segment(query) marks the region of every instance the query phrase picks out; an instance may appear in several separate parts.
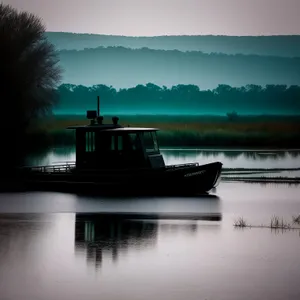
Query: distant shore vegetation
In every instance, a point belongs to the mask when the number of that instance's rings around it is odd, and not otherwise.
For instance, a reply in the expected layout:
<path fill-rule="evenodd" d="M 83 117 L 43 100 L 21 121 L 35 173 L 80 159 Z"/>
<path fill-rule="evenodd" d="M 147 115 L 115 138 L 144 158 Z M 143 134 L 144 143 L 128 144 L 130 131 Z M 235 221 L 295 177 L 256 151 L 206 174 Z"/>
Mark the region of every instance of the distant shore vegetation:
<path fill-rule="evenodd" d="M 237 148 L 241 147 L 254 148 L 296 148 L 300 148 L 300 116 L 240 116 L 234 121 L 229 120 L 227 116 L 188 116 L 146 115 L 136 116 L 124 115 L 120 117 L 120 124 L 124 126 L 129 126 L 153 127 L 162 129 L 158 133 L 160 147 L 218 147 Z M 53 147 L 60 146 L 71 146 L 75 144 L 75 138 L 74 131 L 65 129 L 67 127 L 71 125 L 87 125 L 89 122 L 84 115 L 54 115 L 36 126 L 41 131 L 34 133 L 42 136 L 35 139 L 41 141 L 44 139 L 44 143 Z M 104 123 L 111 123 L 111 116 L 105 114 Z"/>
<path fill-rule="evenodd" d="M 160 145 L 166 147 L 174 146 L 203 147 L 226 147 L 230 148 L 243 147 L 282 148 L 300 148 L 300 86 L 269 85 L 264 87 L 252 85 L 237 88 L 226 85 L 220 85 L 214 90 L 201 91 L 197 86 L 189 85 L 178 85 L 171 88 L 161 87 L 151 83 L 130 88 L 117 90 L 111 86 L 99 85 L 90 87 L 67 84 L 60 85 L 57 90 L 60 100 L 55 108 L 53 116 L 38 121 L 32 131 L 35 140 L 43 141 L 43 144 L 51 146 L 72 146 L 75 142 L 74 132 L 64 129 L 71 125 L 84 125 L 88 124 L 85 114 L 87 110 L 96 109 L 97 98 L 100 94 L 100 110 L 106 123 L 111 123 L 112 116 L 119 115 L 122 126 L 132 126 L 153 127 L 162 129 L 158 133 Z"/>
<path fill-rule="evenodd" d="M 232 120 L 236 120 L 238 115 L 283 115 L 287 114 L 291 115 L 300 115 L 300 86 L 296 85 L 277 85 L 271 84 L 264 86 L 251 84 L 240 87 L 233 87 L 229 85 L 223 84 L 218 85 L 215 89 L 209 90 L 201 90 L 197 85 L 187 85 L 179 84 L 168 88 L 164 86 L 159 86 L 152 83 L 143 85 L 141 84 L 131 88 L 117 89 L 112 86 L 108 86 L 102 84 L 90 86 L 67 84 L 60 85 L 57 90 L 60 100 L 54 109 L 56 113 L 65 114 L 84 114 L 87 109 L 95 109 L 97 96 L 100 95 L 101 101 L 101 109 L 104 114 L 122 114 L 131 115 L 138 114 L 151 115 L 155 114 L 174 115 L 223 115 L 227 114 Z"/>

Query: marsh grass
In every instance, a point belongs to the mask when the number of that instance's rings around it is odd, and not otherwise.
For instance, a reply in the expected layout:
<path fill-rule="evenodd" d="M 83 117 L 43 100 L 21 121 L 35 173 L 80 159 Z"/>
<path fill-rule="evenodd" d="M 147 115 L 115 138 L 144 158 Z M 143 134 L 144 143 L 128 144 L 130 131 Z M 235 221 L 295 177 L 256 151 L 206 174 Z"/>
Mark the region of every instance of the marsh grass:
<path fill-rule="evenodd" d="M 243 147 L 251 148 L 255 147 L 268 148 L 272 147 L 281 148 L 300 148 L 300 133 L 284 134 L 270 134 L 263 132 L 254 133 L 240 132 L 236 132 L 204 131 L 200 132 L 195 131 L 163 130 L 158 132 L 159 145 L 162 147 L 182 147 L 183 145 L 186 147 L 226 147 L 230 148 Z M 51 146 L 69 146 L 75 144 L 75 138 L 73 130 L 59 129 L 54 129 L 50 127 L 44 130 L 44 135 L 47 140 L 51 141 Z M 148 126 L 151 127 L 159 127 L 157 126 Z"/>
<path fill-rule="evenodd" d="M 241 228 L 250 227 L 247 223 L 245 219 L 242 217 L 240 217 L 234 221 L 234 227 L 236 227 Z"/>
<path fill-rule="evenodd" d="M 138 126 L 145 127 L 153 127 L 162 129 L 158 133 L 160 146 L 202 146 L 243 147 L 256 147 L 256 146 L 268 148 L 272 147 L 277 148 L 283 147 L 288 148 L 300 147 L 300 120 L 293 118 L 276 118 L 268 121 L 262 119 L 242 117 L 236 122 L 228 122 L 227 118 L 213 117 L 208 118 L 204 116 L 188 116 L 184 117 L 159 116 L 125 116 L 120 118 L 120 124 L 124 126 L 130 125 L 132 127 Z M 52 139 L 55 143 L 59 144 L 62 140 L 66 143 L 75 143 L 64 129 L 71 125 L 84 125 L 88 124 L 88 120 L 83 116 L 82 117 L 69 115 L 71 116 L 55 116 L 44 120 L 40 124 L 40 128 L 46 132 Z M 105 117 L 104 123 L 111 123 L 110 117 Z"/>
<path fill-rule="evenodd" d="M 284 171 L 299 171 L 300 169 L 299 167 L 295 168 L 223 168 L 222 170 L 227 172 L 236 171 L 255 171 L 260 171 L 264 173 L 265 172 L 269 173 L 271 171 L 275 172 Z"/>
<path fill-rule="evenodd" d="M 279 184 L 277 183 L 284 184 L 293 184 L 297 185 L 300 184 L 300 178 L 298 177 L 290 177 L 292 178 L 279 176 L 277 177 L 241 177 L 227 176 L 223 176 L 221 177 L 222 181 L 234 181 L 238 182 L 255 183 L 274 183 Z"/>
<path fill-rule="evenodd" d="M 256 171 L 242 172 L 236 171 L 238 172 L 231 171 L 233 172 L 225 171 L 222 170 L 222 174 L 227 175 L 227 176 L 230 175 L 253 175 L 257 174 L 274 173 L 280 173 L 277 171 Z"/>
<path fill-rule="evenodd" d="M 271 219 L 270 224 L 270 228 L 275 229 L 290 229 L 292 228 L 291 224 L 287 222 L 281 218 L 281 219 L 277 216 L 273 216 Z"/>
<path fill-rule="evenodd" d="M 228 122 L 227 117 L 217 116 L 198 116 L 188 115 L 184 116 L 152 115 L 128 115 L 120 116 L 120 124 L 126 127 L 129 123 L 132 127 L 138 126 L 147 127 L 158 127 L 166 131 L 179 131 L 183 132 L 187 131 L 198 132 L 218 132 L 223 134 L 228 132 L 257 133 L 261 132 L 278 134 L 279 133 L 299 133 L 300 127 L 299 117 L 284 117 L 280 116 L 274 117 L 269 116 L 261 117 L 254 116 L 250 117 L 244 116 L 240 116 L 238 122 Z M 76 115 L 55 115 L 52 117 L 44 120 L 41 125 L 48 129 L 63 129 L 68 126 L 73 125 L 85 125 L 89 122 L 83 114 L 82 116 Z M 104 123 L 111 123 L 111 116 L 104 116 Z"/>
<path fill-rule="evenodd" d="M 294 225 L 295 224 L 299 224 L 300 226 L 300 213 L 298 216 L 294 216 L 292 217 Z"/>
<path fill-rule="evenodd" d="M 300 227 L 293 227 L 292 224 L 281 218 L 277 216 L 272 216 L 269 225 L 263 225 L 265 224 L 258 225 L 254 225 L 248 224 L 244 218 L 240 217 L 234 221 L 233 226 L 239 228 L 268 228 L 278 230 L 278 229 L 285 230 L 300 230 Z M 293 215 L 292 219 L 294 224 L 300 224 L 300 215 L 295 217 Z"/>

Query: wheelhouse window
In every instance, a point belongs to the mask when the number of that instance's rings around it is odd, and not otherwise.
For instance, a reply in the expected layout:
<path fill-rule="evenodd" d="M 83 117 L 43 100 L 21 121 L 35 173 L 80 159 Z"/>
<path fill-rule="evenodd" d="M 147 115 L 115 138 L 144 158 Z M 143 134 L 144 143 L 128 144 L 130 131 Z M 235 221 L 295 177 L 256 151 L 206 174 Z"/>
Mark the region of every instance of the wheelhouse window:
<path fill-rule="evenodd" d="M 115 152 L 118 151 L 123 151 L 124 149 L 124 139 L 122 135 L 110 135 L 106 137 L 109 138 L 110 146 L 108 150 L 111 151 Z"/>
<path fill-rule="evenodd" d="M 139 150 L 141 149 L 140 140 L 140 139 L 137 133 L 129 133 L 129 144 L 130 150 L 136 151 L 134 150 Z"/>
<path fill-rule="evenodd" d="M 122 151 L 123 149 L 123 136 L 119 135 L 117 138 L 117 150 Z"/>
<path fill-rule="evenodd" d="M 144 143 L 146 151 L 147 152 L 159 152 L 159 149 L 157 139 L 156 132 L 152 132 L 148 131 L 150 132 L 144 132 L 143 136 L 144 138 Z"/>
<path fill-rule="evenodd" d="M 113 150 L 115 150 L 115 141 L 114 136 L 110 135 L 112 134 L 104 133 L 99 133 L 97 139 L 97 152 L 105 152 L 105 153 L 109 152 Z"/>
<path fill-rule="evenodd" d="M 95 150 L 95 132 L 86 132 L 85 136 L 86 146 L 86 152 L 94 152 Z"/>
<path fill-rule="evenodd" d="M 115 136 L 114 137 L 115 141 L 114 142 L 115 150 L 120 151 L 134 151 L 140 149 L 140 141 L 136 133 L 127 133 Z"/>
<path fill-rule="evenodd" d="M 123 135 L 102 133 L 98 135 L 97 150 L 98 151 L 103 152 L 113 152 L 113 153 L 124 150 L 125 142 L 124 137 Z"/>

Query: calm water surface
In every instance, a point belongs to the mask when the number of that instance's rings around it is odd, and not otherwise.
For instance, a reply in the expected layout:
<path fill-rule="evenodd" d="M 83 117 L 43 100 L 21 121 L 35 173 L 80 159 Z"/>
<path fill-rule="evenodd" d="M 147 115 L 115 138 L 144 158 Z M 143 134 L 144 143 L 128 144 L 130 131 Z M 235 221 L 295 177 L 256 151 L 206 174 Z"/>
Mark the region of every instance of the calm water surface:
<path fill-rule="evenodd" d="M 300 150 L 284 150 L 280 151 L 276 150 L 233 150 L 211 149 L 203 150 L 194 148 L 186 149 L 162 149 L 161 151 L 166 164 L 173 164 L 195 162 L 202 164 L 218 161 L 222 162 L 225 168 L 295 168 L 295 166 L 300 167 Z M 43 165 L 59 163 L 63 163 L 67 161 L 75 161 L 75 149 L 64 149 L 58 148 L 50 151 L 45 155 L 30 161 L 36 164 Z"/>
<path fill-rule="evenodd" d="M 186 149 L 162 149 L 162 154 L 167 165 L 196 162 L 203 164 L 219 161 L 223 163 L 223 168 L 244 168 L 253 169 L 262 168 L 266 169 L 283 168 L 285 169 L 298 168 L 298 170 L 289 171 L 271 172 L 261 173 L 260 176 L 275 177 L 300 177 L 300 150 L 273 150 L 233 150 L 211 149 L 202 150 L 193 148 Z M 47 154 L 37 158 L 30 159 L 28 163 L 38 165 L 60 164 L 75 161 L 75 154 L 74 149 L 62 149 L 61 148 L 50 150 Z M 244 177 L 250 177 L 257 176 L 257 174 L 244 175 Z"/>
<path fill-rule="evenodd" d="M 141 198 L 108 198 L 58 193 L 44 193 L 0 194 L 0 299 L 40 299 L 109 299 L 283 299 L 300 299 L 300 236 L 298 230 L 282 231 L 254 228 L 241 230 L 233 227 L 234 220 L 242 215 L 251 225 L 268 224 L 272 215 L 277 215 L 290 222 L 293 215 L 300 214 L 300 197 L 299 186 L 295 185 L 254 184 L 221 182 L 212 197 L 166 198 L 153 197 Z M 88 212 L 101 213 L 106 212 L 115 213 L 128 212 L 151 213 L 175 212 L 198 213 L 219 213 L 223 218 L 219 221 L 139 220 L 91 218 L 82 219 L 82 213 Z M 179 163 L 181 158 L 172 153 L 165 159 Z M 189 156 L 189 160 L 196 161 L 199 157 Z M 241 154 L 239 163 L 243 163 Z M 199 154 L 204 160 L 206 156 Z"/>

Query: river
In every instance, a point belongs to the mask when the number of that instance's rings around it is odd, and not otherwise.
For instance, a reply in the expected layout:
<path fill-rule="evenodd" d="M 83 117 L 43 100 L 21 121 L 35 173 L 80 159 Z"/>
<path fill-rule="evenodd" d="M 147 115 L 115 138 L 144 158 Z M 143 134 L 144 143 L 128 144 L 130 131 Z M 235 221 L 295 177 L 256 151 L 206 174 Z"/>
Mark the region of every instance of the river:
<path fill-rule="evenodd" d="M 0 299 L 37 299 L 41 300 L 60 299 L 208 299 L 299 299 L 300 295 L 300 239 L 299 230 L 272 230 L 268 228 L 234 228 L 233 223 L 241 216 L 251 225 L 269 224 L 272 216 L 277 216 L 292 224 L 292 217 L 300 214 L 299 184 L 264 184 L 221 181 L 210 197 L 147 197 L 117 198 L 84 196 L 70 193 L 38 192 L 11 194 L 0 194 Z M 228 168 L 299 168 L 299 151 L 238 151 L 182 149 L 165 149 L 162 154 L 168 164 L 198 161 L 204 163 L 219 160 Z M 189 213 L 219 214 L 221 219 L 217 221 L 171 220 L 147 220 L 137 217 L 142 214 Z M 74 160 L 74 153 L 52 150 L 47 156 L 35 159 L 39 163 L 54 163 Z M 122 213 L 139 213 L 135 219 L 122 218 Z M 102 213 L 96 218 L 84 214 L 91 213 Z M 103 218 L 103 213 L 109 213 L 111 218 Z M 287 172 L 293 177 L 298 173 Z"/>

